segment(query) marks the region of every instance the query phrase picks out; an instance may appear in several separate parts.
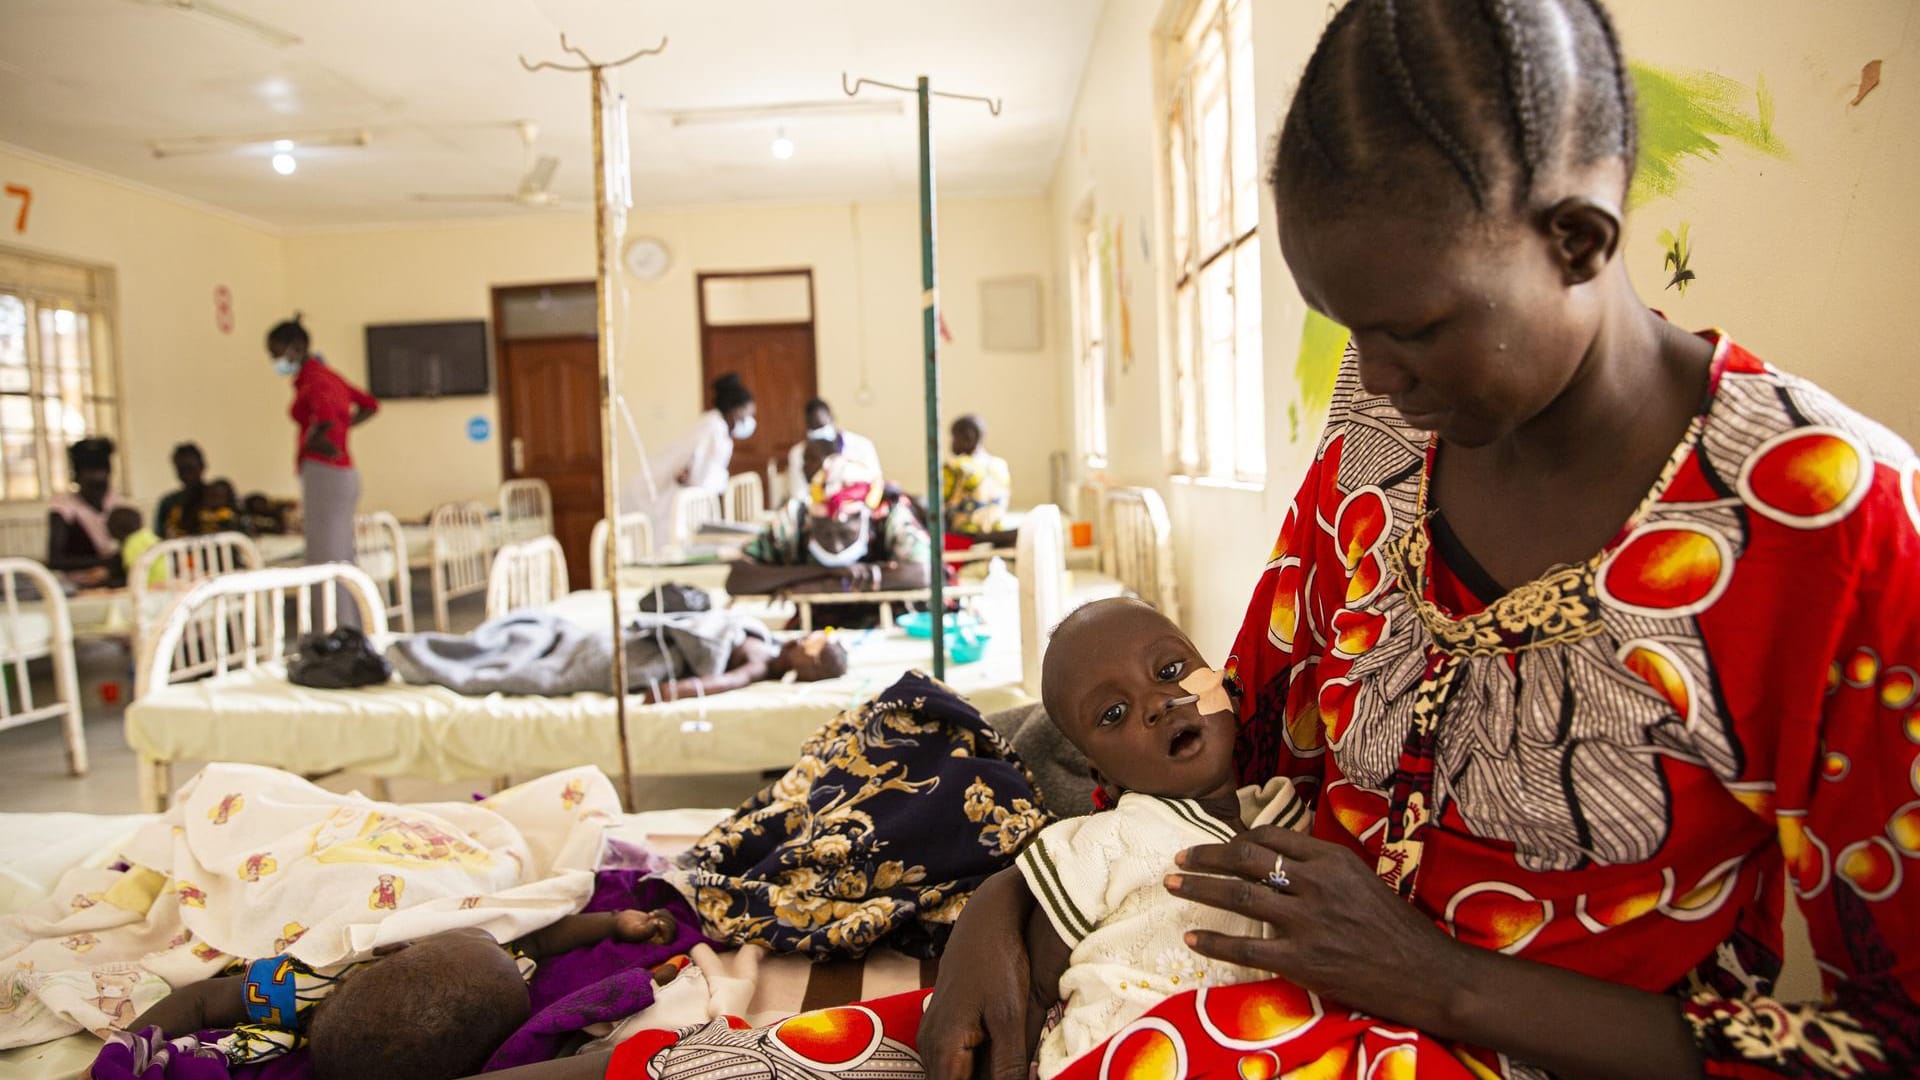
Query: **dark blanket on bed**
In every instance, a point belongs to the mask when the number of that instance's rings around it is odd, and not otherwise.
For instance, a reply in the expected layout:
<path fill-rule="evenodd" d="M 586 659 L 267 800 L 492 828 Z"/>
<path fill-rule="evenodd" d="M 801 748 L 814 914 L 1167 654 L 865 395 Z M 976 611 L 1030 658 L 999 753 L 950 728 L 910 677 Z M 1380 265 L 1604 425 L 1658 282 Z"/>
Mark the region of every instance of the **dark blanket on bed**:
<path fill-rule="evenodd" d="M 922 673 L 911 672 L 877 698 L 830 721 L 803 746 L 798 764 L 731 814 L 677 861 L 680 868 L 668 875 L 692 900 L 708 936 L 737 945 L 762 944 L 778 952 L 821 957 L 859 956 L 882 942 L 914 957 L 937 954 L 966 900 L 985 878 L 1011 864 L 1014 854 L 1051 819 L 1027 772 L 1005 740 L 959 694 Z"/>
<path fill-rule="evenodd" d="M 570 1035 L 595 1023 L 620 1021 L 652 1005 L 655 996 L 649 969 L 706 941 L 686 900 L 664 882 L 635 871 L 601 871 L 596 874 L 596 891 L 582 911 L 668 910 L 680 924 L 676 937 L 665 945 L 630 944 L 609 940 L 541 961 L 530 984 L 532 1016 L 488 1061 L 487 1071 L 553 1059 Z"/>

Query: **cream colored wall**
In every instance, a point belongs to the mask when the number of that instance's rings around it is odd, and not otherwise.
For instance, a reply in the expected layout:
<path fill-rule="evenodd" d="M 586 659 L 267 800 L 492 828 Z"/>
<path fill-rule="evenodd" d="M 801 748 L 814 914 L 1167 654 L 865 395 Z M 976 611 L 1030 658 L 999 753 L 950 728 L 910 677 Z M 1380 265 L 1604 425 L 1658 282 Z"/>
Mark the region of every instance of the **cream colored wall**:
<path fill-rule="evenodd" d="M 1694 162 L 1679 196 L 1651 201 L 1633 213 L 1625 254 L 1643 297 L 1689 326 L 1723 325 L 1766 359 L 1815 379 L 1911 439 L 1920 439 L 1920 383 L 1905 364 L 1899 315 L 1920 281 L 1920 217 L 1906 204 L 1920 160 L 1920 85 L 1905 75 L 1920 68 L 1920 38 L 1913 34 L 1914 4 L 1893 0 L 1812 9 L 1793 0 L 1705 0 L 1687 5 L 1622 0 L 1612 3 L 1630 59 L 1672 69 L 1708 68 L 1751 85 L 1763 73 L 1778 106 L 1772 125 L 1792 156 L 1783 161 L 1731 146 L 1717 160 Z M 1160 259 L 1166 248 L 1152 36 L 1165 0 L 1110 0 L 1094 45 L 1051 191 L 1060 274 L 1067 274 L 1077 215 L 1090 206 L 1097 217 L 1155 223 L 1155 266 L 1134 272 L 1131 297 L 1137 363 L 1117 382 L 1109 411 L 1114 482 L 1155 486 L 1168 496 L 1186 623 L 1208 656 L 1224 656 L 1324 418 L 1308 413 L 1296 436 L 1289 431 L 1288 408 L 1301 406 L 1295 367 L 1304 311 L 1276 247 L 1271 206 L 1262 206 L 1261 228 L 1269 474 L 1264 490 L 1177 481 L 1168 469 L 1167 324 L 1171 281 Z M 1263 142 L 1276 129 L 1326 18 L 1321 5 L 1257 3 L 1254 9 L 1257 121 Z M 1690 220 L 1694 269 L 1700 278 L 1684 298 L 1667 289 L 1659 231 Z M 1884 58 L 1884 82 L 1860 106 L 1850 107 L 1863 62 Z M 1070 365 L 1061 374 L 1063 401 L 1075 402 Z"/>
<path fill-rule="evenodd" d="M 627 233 L 661 239 L 674 256 L 670 270 L 653 282 L 621 279 L 625 305 L 620 361 L 622 391 L 650 449 L 658 450 L 687 428 L 703 406 L 694 275 L 699 272 L 810 267 L 815 279 L 818 385 L 844 426 L 874 439 L 889 470 L 910 491 L 924 488 L 918 208 L 905 202 L 856 206 L 719 207 L 633 215 Z M 592 224 L 585 217 L 533 214 L 524 218 L 449 226 L 295 234 L 288 239 L 288 294 L 306 313 L 319 347 L 352 378 L 365 378 L 363 328 L 367 323 L 488 317 L 492 286 L 592 277 Z M 942 299 L 953 342 L 943 347 L 945 416 L 976 409 L 989 419 L 991 446 L 1012 464 L 1017 503 L 1046 498 L 1049 453 L 1066 445 L 1063 405 L 1054 379 L 1033 377 L 1059 369 L 1059 335 L 1051 326 L 1041 353 L 994 353 L 981 349 L 977 290 L 983 279 L 1020 274 L 1038 275 L 1051 295 L 1054 263 L 1047 205 L 1038 199 L 944 200 L 940 218 Z M 500 478 L 498 443 L 468 441 L 466 421 L 477 414 L 498 422 L 493 398 L 390 402 L 380 418 L 355 432 L 367 506 L 417 516 L 450 497 L 490 500 Z M 872 399 L 859 398 L 863 359 Z M 736 472 L 765 463 L 735 462 Z"/>
<path fill-rule="evenodd" d="M 1920 278 L 1920 216 L 1913 203 L 1920 158 L 1920 8 L 1909 0 L 1869 0 L 1814 7 L 1792 0 L 1700 0 L 1685 5 L 1636 0 L 1613 4 L 1625 48 L 1633 60 L 1672 70 L 1711 70 L 1752 87 L 1763 77 L 1777 107 L 1771 126 L 1789 156 L 1782 160 L 1730 145 L 1718 161 L 1694 162 L 1681 192 L 1634 208 L 1625 251 L 1635 283 L 1648 302 L 1689 328 L 1720 326 L 1770 363 L 1815 380 L 1848 403 L 1920 443 L 1920 378 L 1915 375 L 1908 318 Z M 1684 295 L 1669 288 L 1660 231 L 1690 221 L 1691 267 L 1699 276 Z M 1853 107 L 1863 64 L 1883 60 L 1882 83 Z"/>
<path fill-rule="evenodd" d="M 217 475 L 230 477 L 241 490 L 293 491 L 293 436 L 284 415 L 289 396 L 285 384 L 271 376 L 262 347 L 264 333 L 286 308 L 286 270 L 281 237 L 265 226 L 0 145 L 0 182 L 29 186 L 33 194 L 26 231 L 13 232 L 16 201 L 7 199 L 0 244 L 113 268 L 116 277 L 119 350 L 125 408 L 123 447 L 118 462 L 133 494 L 147 511 L 174 484 L 169 453 L 176 441 L 199 441 Z M 225 335 L 215 326 L 214 291 L 223 284 L 231 290 L 236 323 Z"/>

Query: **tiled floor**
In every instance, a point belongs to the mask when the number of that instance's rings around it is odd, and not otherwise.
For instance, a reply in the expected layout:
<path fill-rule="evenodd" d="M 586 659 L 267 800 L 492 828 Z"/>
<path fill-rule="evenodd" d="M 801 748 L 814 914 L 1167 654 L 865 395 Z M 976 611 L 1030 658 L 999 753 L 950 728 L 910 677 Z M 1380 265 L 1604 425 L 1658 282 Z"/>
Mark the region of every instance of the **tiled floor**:
<path fill-rule="evenodd" d="M 103 704 L 96 688 L 105 681 L 131 682 L 131 666 L 124 648 L 98 643 L 82 646 L 77 656 L 85 713 L 90 769 L 85 777 L 69 776 L 60 725 L 52 720 L 0 733 L 0 812 L 72 811 L 110 814 L 138 812 L 135 756 L 124 740 L 120 706 Z M 738 804 L 765 782 L 757 775 L 639 778 L 635 810 L 681 807 L 730 807 Z M 401 802 L 464 799 L 487 786 L 479 782 L 444 783 L 399 778 L 391 783 L 392 796 Z M 467 630 L 482 619 L 481 597 L 471 597 L 456 603 L 452 615 L 455 630 Z M 340 773 L 316 781 L 333 791 L 367 790 L 368 777 Z M 172 774 L 177 785 L 195 774 L 202 762 L 176 762 Z M 425 596 L 416 598 L 416 610 L 432 610 L 420 605 Z"/>

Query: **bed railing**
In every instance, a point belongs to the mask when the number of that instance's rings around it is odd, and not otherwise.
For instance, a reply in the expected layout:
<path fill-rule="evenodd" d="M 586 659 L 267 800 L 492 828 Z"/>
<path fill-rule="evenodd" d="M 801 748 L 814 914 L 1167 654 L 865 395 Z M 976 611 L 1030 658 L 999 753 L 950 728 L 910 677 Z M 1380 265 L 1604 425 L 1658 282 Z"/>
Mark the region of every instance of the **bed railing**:
<path fill-rule="evenodd" d="M 1022 680 L 1025 690 L 1036 699 L 1040 699 L 1042 661 L 1051 632 L 1067 614 L 1067 584 L 1065 554 L 1065 532 L 1060 508 L 1050 504 L 1031 509 L 1020 526 L 1016 554 L 1020 592 L 1020 632 L 1022 647 Z"/>
<path fill-rule="evenodd" d="M 759 525 L 765 517 L 767 509 L 766 491 L 763 482 L 757 473 L 748 472 L 733 475 L 729 479 L 724 497 L 723 514 L 725 520 L 739 524 Z"/>
<path fill-rule="evenodd" d="M 389 611 L 396 614 L 401 631 L 409 633 L 414 631 L 411 574 L 406 536 L 394 514 L 382 511 L 358 516 L 355 520 L 356 564 L 380 587 Z"/>
<path fill-rule="evenodd" d="M 653 526 L 650 518 L 644 512 L 632 512 L 619 515 L 617 522 L 618 532 L 615 571 L 650 557 L 653 551 Z M 590 586 L 597 591 L 605 589 L 610 576 L 606 562 L 607 536 L 610 524 L 603 518 L 595 526 L 590 539 Z"/>
<path fill-rule="evenodd" d="M 434 511 L 430 519 L 432 559 L 431 580 L 436 629 L 446 633 L 450 628 L 448 609 L 453 599 L 484 592 L 488 588 L 493 546 L 493 533 L 484 508 L 477 502 L 445 504 Z"/>
<path fill-rule="evenodd" d="M 133 629 L 130 649 L 137 658 L 143 653 L 166 609 L 156 610 L 149 598 L 154 592 L 181 593 L 198 583 L 237 573 L 261 569 L 265 561 L 253 540 L 236 531 L 164 540 L 143 554 L 127 572 Z M 172 662 L 186 676 L 206 673 L 214 641 L 221 633 L 213 623 L 203 620 L 187 630 L 179 645 L 181 652 Z"/>
<path fill-rule="evenodd" d="M 554 533 L 554 519 L 551 491 L 546 481 L 534 478 L 508 480 L 502 484 L 499 493 L 503 540 L 508 543 L 534 539 Z"/>
<path fill-rule="evenodd" d="M 75 776 L 86 775 L 88 764 L 73 647 L 73 631 L 65 593 L 54 576 L 42 563 L 22 557 L 0 557 L 0 639 L 0 660 L 8 685 L 0 689 L 0 731 L 44 720 L 60 718 L 67 747 L 70 773 Z M 28 662 L 49 657 L 53 668 L 52 701 L 37 703 Z"/>
<path fill-rule="evenodd" d="M 1101 547 L 1106 554 L 1108 572 L 1133 593 L 1152 604 L 1177 625 L 1180 621 L 1177 585 L 1173 567 L 1170 521 L 1162 498 L 1150 488 L 1117 488 L 1107 491 L 1101 501 Z"/>
<path fill-rule="evenodd" d="M 698 488 L 678 488 L 672 497 L 670 539 L 676 545 L 686 545 L 710 522 L 725 520 L 721 497 L 712 493 Z"/>
<path fill-rule="evenodd" d="M 517 611 L 549 604 L 567 595 L 570 590 L 564 552 L 554 537 L 543 536 L 536 539 L 505 545 L 496 555 L 487 592 L 487 617 L 491 619 Z"/>

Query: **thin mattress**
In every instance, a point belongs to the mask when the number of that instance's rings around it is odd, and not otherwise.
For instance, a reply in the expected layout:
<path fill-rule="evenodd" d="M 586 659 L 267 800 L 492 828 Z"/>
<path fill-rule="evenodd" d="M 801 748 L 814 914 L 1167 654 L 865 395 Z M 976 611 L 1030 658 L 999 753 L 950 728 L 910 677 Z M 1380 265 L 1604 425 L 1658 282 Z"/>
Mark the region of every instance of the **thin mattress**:
<path fill-rule="evenodd" d="M 148 759 L 233 761 L 270 765 L 308 774 L 340 769 L 381 777 L 409 776 L 448 781 L 511 775 L 530 776 L 591 762 L 616 775 L 621 766 L 614 700 L 609 694 L 581 694 L 558 698 L 494 695 L 468 698 L 441 687 L 395 684 L 354 690 L 315 690 L 292 685 L 276 665 L 177 685 L 139 699 L 125 711 L 128 745 Z M 929 666 L 929 645 L 894 632 L 844 633 L 853 667 L 841 678 L 815 683 L 762 682 L 724 695 L 629 707 L 630 758 L 637 773 L 648 775 L 745 773 L 791 765 L 802 742 L 830 718 L 881 691 L 910 669 Z M 946 680 L 985 715 L 1024 703 L 1017 634 L 997 635 L 980 662 L 949 667 Z"/>

